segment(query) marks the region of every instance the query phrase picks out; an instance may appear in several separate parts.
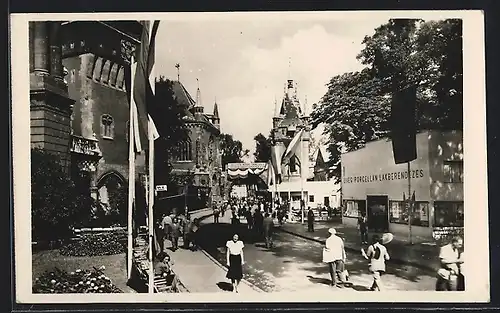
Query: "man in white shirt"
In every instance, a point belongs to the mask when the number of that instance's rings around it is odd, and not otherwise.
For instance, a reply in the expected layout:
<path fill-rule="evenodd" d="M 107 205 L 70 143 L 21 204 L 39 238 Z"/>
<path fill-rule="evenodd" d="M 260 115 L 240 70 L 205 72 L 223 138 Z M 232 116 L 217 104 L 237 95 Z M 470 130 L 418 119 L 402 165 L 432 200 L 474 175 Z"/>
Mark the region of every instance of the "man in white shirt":
<path fill-rule="evenodd" d="M 377 235 L 373 235 L 373 244 L 369 246 L 366 253 L 362 250 L 362 254 L 365 258 L 370 260 L 370 264 L 369 269 L 373 276 L 373 283 L 370 290 L 375 291 L 377 290 L 380 291 L 384 289 L 382 284 L 381 275 L 385 272 L 386 268 L 385 262 L 389 260 L 390 257 L 386 248 L 382 243 L 382 238 Z"/>
<path fill-rule="evenodd" d="M 452 239 L 450 244 L 441 247 L 439 256 L 441 267 L 438 271 L 438 274 L 436 286 L 436 291 L 455 291 L 459 289 L 457 285 L 462 285 L 463 275 L 462 269 L 463 259 L 463 239 L 457 236 Z"/>
<path fill-rule="evenodd" d="M 331 280 L 331 285 L 337 287 L 341 286 L 337 282 L 336 277 L 339 276 L 341 283 L 345 283 L 345 277 L 343 277 L 344 269 L 344 265 L 346 258 L 343 239 L 336 235 L 336 231 L 333 227 L 329 229 L 330 237 L 326 239 L 323 255 L 323 262 L 328 263 Z"/>

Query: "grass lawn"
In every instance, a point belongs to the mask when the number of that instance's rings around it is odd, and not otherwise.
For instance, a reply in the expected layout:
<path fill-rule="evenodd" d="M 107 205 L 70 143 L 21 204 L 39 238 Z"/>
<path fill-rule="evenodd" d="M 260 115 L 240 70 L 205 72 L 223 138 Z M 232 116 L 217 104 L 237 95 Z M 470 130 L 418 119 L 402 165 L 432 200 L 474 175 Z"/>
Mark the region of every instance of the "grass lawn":
<path fill-rule="evenodd" d="M 50 271 L 56 267 L 67 272 L 73 272 L 78 269 L 87 270 L 91 270 L 94 266 L 98 268 L 104 265 L 105 267 L 104 274 L 111 279 L 113 283 L 125 293 L 136 292 L 127 285 L 126 254 L 121 254 L 105 256 L 79 257 L 62 256 L 57 249 L 55 250 L 46 250 L 33 253 L 32 258 L 32 279 L 33 281 L 46 271 Z"/>

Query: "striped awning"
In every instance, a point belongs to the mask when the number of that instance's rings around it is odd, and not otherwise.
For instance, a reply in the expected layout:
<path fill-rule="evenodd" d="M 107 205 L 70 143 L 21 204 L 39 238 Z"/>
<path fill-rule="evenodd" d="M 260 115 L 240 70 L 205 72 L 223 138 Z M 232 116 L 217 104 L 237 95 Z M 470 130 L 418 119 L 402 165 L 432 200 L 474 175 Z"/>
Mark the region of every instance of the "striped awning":
<path fill-rule="evenodd" d="M 263 172 L 267 170 L 267 163 L 230 163 L 227 168 L 228 178 L 233 180 L 238 179 L 246 178 L 250 175 L 259 175 L 263 173 Z"/>

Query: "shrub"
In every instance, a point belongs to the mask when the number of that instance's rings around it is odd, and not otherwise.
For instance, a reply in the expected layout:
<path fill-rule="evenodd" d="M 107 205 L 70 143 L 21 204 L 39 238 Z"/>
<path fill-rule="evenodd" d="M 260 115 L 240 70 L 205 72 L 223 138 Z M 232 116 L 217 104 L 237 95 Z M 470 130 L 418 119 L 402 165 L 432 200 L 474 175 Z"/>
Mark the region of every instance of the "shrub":
<path fill-rule="evenodd" d="M 78 240 L 66 245 L 59 250 L 62 256 L 93 256 L 114 255 L 116 254 L 125 253 L 127 248 L 126 233 L 125 231 L 115 231 L 109 233 L 89 234 L 85 234 Z"/>
<path fill-rule="evenodd" d="M 48 240 L 61 239 L 72 235 L 72 228 L 81 226 L 90 216 L 93 201 L 89 195 L 83 195 L 77 191 L 73 182 L 62 166 L 59 158 L 55 155 L 39 149 L 32 149 L 31 154 L 32 212 L 32 235 L 34 240 Z"/>
<path fill-rule="evenodd" d="M 122 293 L 122 291 L 112 283 L 110 279 L 103 273 L 104 268 L 102 267 L 99 269 L 95 268 L 91 271 L 84 271 L 79 269 L 74 272 L 69 273 L 63 270 L 56 268 L 52 271 L 48 271 L 36 279 L 32 287 L 33 293 Z"/>

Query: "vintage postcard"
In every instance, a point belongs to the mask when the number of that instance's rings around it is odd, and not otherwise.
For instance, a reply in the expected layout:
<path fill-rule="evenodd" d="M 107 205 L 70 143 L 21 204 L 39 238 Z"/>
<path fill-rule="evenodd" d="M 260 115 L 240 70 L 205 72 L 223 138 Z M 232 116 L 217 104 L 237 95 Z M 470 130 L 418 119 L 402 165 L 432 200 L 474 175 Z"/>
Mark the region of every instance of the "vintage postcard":
<path fill-rule="evenodd" d="M 486 159 L 484 17 L 481 11 L 333 11 L 325 12 L 278 12 L 67 14 L 14 14 L 11 18 L 11 43 L 16 302 L 20 303 L 305 302 L 484 302 L 490 301 Z"/>

